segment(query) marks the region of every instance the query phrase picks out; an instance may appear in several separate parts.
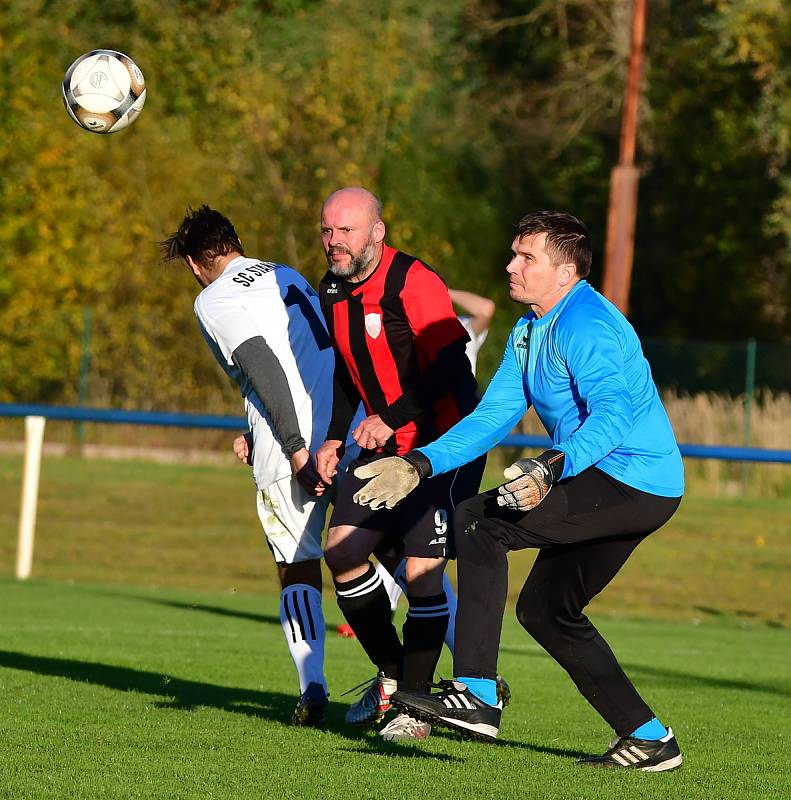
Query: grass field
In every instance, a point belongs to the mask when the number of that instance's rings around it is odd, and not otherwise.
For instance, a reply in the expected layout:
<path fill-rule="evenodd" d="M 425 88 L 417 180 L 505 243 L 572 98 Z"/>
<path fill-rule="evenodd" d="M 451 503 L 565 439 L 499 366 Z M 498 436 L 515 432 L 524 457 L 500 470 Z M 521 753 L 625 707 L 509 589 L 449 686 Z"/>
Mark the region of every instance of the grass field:
<path fill-rule="evenodd" d="M 682 798 L 779 798 L 787 795 L 789 731 L 788 632 L 761 626 L 742 628 L 715 623 L 696 626 L 658 621 L 607 620 L 601 625 L 628 670 L 660 715 L 675 727 L 686 761 L 683 770 L 665 775 L 600 773 L 574 766 L 579 755 L 601 750 L 609 734 L 554 663 L 508 617 L 500 665 L 512 685 L 515 699 L 505 715 L 498 745 L 467 743 L 441 732 L 419 745 L 387 744 L 374 734 L 349 730 L 341 720 L 347 701 L 338 694 L 372 673 L 356 643 L 329 636 L 326 659 L 333 700 L 328 731 L 295 730 L 285 725 L 296 690 L 272 597 L 39 582 L 0 581 L 3 638 L 0 650 L 0 686 L 4 700 L 0 714 L 0 793 L 7 798 L 468 798 Z M 329 624 L 340 622 L 336 608 L 328 607 Z M 448 674 L 447 656 L 440 668 Z"/>
<path fill-rule="evenodd" d="M 43 460 L 34 570 L 36 578 L 173 587 L 203 590 L 235 590 L 252 593 L 276 591 L 276 576 L 256 518 L 253 485 L 241 464 L 226 467 L 52 458 Z M 631 614 L 692 621 L 716 617 L 791 626 L 791 601 L 785 580 L 791 563 L 791 498 L 718 498 L 690 495 L 667 526 L 642 544 L 602 597 L 593 600 L 593 613 L 618 614 L 627 606 Z M 22 462 L 21 456 L 0 455 L 0 574 L 13 575 Z M 516 595 L 534 559 L 533 550 L 511 556 L 511 594 Z M 486 478 L 491 486 L 500 476 L 491 471 Z"/>
<path fill-rule="evenodd" d="M 22 584 L 12 580 L 22 458 L 2 455 L 0 463 L 0 710 L 0 798 L 432 798 L 608 798 L 779 798 L 788 796 L 791 672 L 790 603 L 787 581 L 791 540 L 791 499 L 688 498 L 666 529 L 649 539 L 589 611 L 652 706 L 676 730 L 686 758 L 683 770 L 665 775 L 599 773 L 575 767 L 576 756 L 602 751 L 610 734 L 553 661 L 506 615 L 500 666 L 515 691 L 496 745 L 468 744 L 440 731 L 419 746 L 382 743 L 374 734 L 350 730 L 341 723 L 347 702 L 339 693 L 373 674 L 357 643 L 329 635 L 326 663 L 333 697 L 327 732 L 295 730 L 286 725 L 296 694 L 295 677 L 279 631 L 273 567 L 258 532 L 250 482 L 241 468 L 51 459 L 44 460 L 34 580 Z M 512 589 L 516 591 L 532 559 L 519 553 L 512 566 Z M 332 600 L 326 603 L 330 630 L 341 620 Z M 439 672 L 451 674 L 445 654 Z"/>

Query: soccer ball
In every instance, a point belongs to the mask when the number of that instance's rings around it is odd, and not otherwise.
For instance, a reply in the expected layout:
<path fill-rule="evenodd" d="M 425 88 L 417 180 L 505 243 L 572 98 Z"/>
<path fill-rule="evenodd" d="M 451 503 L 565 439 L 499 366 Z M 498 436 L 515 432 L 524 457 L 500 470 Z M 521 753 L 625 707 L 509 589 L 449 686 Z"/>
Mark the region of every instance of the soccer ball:
<path fill-rule="evenodd" d="M 112 50 L 99 49 L 83 54 L 72 63 L 64 77 L 62 90 L 65 108 L 73 120 L 84 129 L 95 133 L 106 134 L 115 132 L 130 125 L 139 115 L 145 103 L 146 93 L 144 77 L 137 65 L 125 54 Z"/>

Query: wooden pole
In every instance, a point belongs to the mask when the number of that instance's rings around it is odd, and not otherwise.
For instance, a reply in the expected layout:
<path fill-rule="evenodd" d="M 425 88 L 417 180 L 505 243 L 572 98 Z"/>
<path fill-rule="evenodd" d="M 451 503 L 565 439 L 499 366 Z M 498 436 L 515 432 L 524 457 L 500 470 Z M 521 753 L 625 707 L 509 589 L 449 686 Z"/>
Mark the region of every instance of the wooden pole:
<path fill-rule="evenodd" d="M 605 251 L 605 267 L 602 291 L 624 314 L 628 313 L 629 297 L 634 247 L 634 235 L 637 205 L 639 170 L 634 166 L 640 86 L 644 44 L 646 5 L 645 0 L 633 0 L 633 9 L 630 53 L 621 126 L 619 161 L 612 171 Z"/>

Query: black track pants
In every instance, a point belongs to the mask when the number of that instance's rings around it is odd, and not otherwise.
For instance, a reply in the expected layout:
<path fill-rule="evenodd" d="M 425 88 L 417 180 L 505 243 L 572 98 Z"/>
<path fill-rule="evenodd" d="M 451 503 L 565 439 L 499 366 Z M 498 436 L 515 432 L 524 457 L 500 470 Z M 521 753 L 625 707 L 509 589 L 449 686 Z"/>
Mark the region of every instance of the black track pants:
<path fill-rule="evenodd" d="M 631 488 L 593 467 L 555 486 L 539 506 L 526 514 L 508 510 L 496 505 L 497 489 L 464 501 L 455 511 L 454 522 L 458 564 L 458 602 L 454 672 L 455 676 L 494 678 L 508 583 L 507 552 L 529 548 L 541 549 L 520 595 L 516 610 L 520 623 L 568 673 L 582 694 L 619 735 L 627 735 L 654 716 L 624 673 L 608 645 L 581 611 L 613 578 L 643 538 L 663 525 L 677 509 L 681 498 L 660 497 Z"/>

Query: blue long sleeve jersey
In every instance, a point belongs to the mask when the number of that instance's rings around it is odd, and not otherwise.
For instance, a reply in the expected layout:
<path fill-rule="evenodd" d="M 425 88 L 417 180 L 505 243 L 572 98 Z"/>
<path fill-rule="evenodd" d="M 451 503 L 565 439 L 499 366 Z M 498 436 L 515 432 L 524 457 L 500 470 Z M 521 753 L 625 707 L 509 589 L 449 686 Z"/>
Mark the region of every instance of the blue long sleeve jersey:
<path fill-rule="evenodd" d="M 537 319 L 533 311 L 519 319 L 511 333 L 501 363 L 478 407 L 434 442 L 418 449 L 430 460 L 434 475 L 446 472 L 471 461 L 496 445 L 510 432 L 532 403 L 555 448 L 566 453 L 561 479 L 576 475 L 593 465 L 631 487 L 660 496 L 681 497 L 684 489 L 683 462 L 667 415 L 663 407 L 635 331 L 618 309 L 583 280 L 544 316 Z"/>

